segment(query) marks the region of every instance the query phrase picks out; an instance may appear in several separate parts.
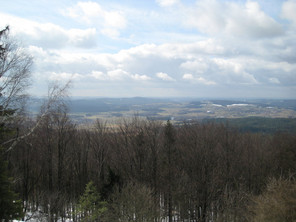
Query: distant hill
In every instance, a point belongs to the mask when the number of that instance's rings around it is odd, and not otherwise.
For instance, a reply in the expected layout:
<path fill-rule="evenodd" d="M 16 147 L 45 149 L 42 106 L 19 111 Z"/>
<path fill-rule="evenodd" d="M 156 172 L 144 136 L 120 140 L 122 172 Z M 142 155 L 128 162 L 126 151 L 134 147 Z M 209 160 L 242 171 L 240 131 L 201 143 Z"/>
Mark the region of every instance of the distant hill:
<path fill-rule="evenodd" d="M 278 129 L 283 129 L 289 131 L 293 131 L 294 124 L 296 116 L 296 100 L 281 100 L 259 99 L 201 99 L 179 98 L 153 98 L 135 97 L 133 98 L 73 98 L 68 101 L 70 115 L 76 122 L 92 121 L 96 119 L 113 119 L 130 117 L 136 115 L 150 119 L 164 121 L 171 120 L 175 123 L 181 123 L 185 121 L 196 121 L 212 119 L 219 122 L 228 121 L 231 125 L 241 127 L 246 130 L 255 131 L 258 129 L 266 131 L 275 131 Z M 43 100 L 39 98 L 32 98 L 29 102 L 29 112 L 35 114 L 39 112 Z M 266 120 L 273 117 L 272 121 Z"/>

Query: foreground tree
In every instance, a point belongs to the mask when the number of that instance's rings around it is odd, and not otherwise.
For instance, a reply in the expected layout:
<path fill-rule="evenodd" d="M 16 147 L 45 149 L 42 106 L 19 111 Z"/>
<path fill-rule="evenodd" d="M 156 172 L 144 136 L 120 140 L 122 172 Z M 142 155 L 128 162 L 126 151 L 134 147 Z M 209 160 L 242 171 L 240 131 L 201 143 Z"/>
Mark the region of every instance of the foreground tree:
<path fill-rule="evenodd" d="M 32 65 L 33 61 L 32 57 L 27 54 L 24 48 L 20 47 L 13 39 L 9 34 L 9 27 L 6 27 L 4 30 L 0 31 L 0 89 L 0 106 L 2 114 L 6 109 L 11 108 L 17 109 L 18 112 L 22 111 L 24 105 L 24 101 L 26 97 L 26 91 L 30 84 L 30 72 Z"/>
<path fill-rule="evenodd" d="M 32 63 L 32 58 L 26 54 L 24 50 L 19 47 L 14 41 L 12 41 L 9 35 L 9 27 L 7 27 L 0 31 L 0 142 L 1 146 L 0 151 L 0 219 L 7 221 L 13 219 L 19 218 L 23 216 L 22 202 L 18 199 L 18 195 L 14 192 L 12 178 L 9 177 L 9 174 L 6 161 L 8 148 L 4 145 L 10 144 L 6 142 L 15 140 L 8 140 L 12 137 L 18 137 L 17 130 L 13 130 L 13 126 L 18 118 L 16 118 L 16 113 L 20 113 L 23 107 L 23 103 L 25 96 L 25 90 L 29 84 L 30 70 Z"/>

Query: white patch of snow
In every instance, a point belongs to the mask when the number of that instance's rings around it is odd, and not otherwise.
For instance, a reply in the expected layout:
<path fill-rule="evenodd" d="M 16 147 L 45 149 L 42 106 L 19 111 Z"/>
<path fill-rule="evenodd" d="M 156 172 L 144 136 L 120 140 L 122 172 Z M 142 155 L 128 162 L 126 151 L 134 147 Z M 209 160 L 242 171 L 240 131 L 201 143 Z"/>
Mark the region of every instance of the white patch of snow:
<path fill-rule="evenodd" d="M 223 107 L 223 105 L 217 104 L 212 104 L 212 106 L 221 107 Z"/>
<path fill-rule="evenodd" d="M 250 106 L 250 104 L 230 104 L 232 105 L 227 105 L 228 108 L 240 106 Z"/>

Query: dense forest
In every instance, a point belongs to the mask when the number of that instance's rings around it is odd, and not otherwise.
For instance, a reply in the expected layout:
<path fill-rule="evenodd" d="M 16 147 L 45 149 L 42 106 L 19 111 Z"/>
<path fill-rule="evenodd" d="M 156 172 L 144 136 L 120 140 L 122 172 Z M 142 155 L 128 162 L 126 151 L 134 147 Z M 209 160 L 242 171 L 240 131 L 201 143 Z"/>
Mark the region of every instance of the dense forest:
<path fill-rule="evenodd" d="M 98 120 L 91 128 L 82 128 L 72 123 L 66 112 L 58 112 L 53 112 L 44 117 L 33 134 L 27 137 L 6 155 L 9 163 L 9 170 L 14 179 L 14 185 L 24 203 L 25 210 L 31 212 L 40 212 L 48 217 L 48 221 L 55 221 L 59 218 L 72 218 L 75 222 L 87 216 L 84 211 L 76 211 L 87 186 L 90 181 L 98 194 L 101 212 L 95 221 L 162 221 L 165 217 L 167 221 L 248 221 L 250 216 L 260 214 L 254 206 L 268 204 L 257 202 L 272 183 L 287 182 L 295 187 L 293 176 L 296 166 L 296 134 L 280 134 L 241 133 L 233 129 L 227 128 L 222 124 L 208 123 L 186 123 L 177 127 L 168 122 L 164 126 L 161 122 L 142 120 L 136 117 L 131 120 L 124 120 L 111 128 L 107 123 Z M 258 206 L 258 208 L 267 207 L 265 214 L 277 206 Z M 295 195 L 290 199 L 294 204 L 290 206 L 295 208 Z"/>
<path fill-rule="evenodd" d="M 296 185 L 295 181 L 296 159 L 296 134 L 288 132 L 267 134 L 259 133 L 241 132 L 222 123 L 208 122 L 189 122 L 173 126 L 169 120 L 165 123 L 153 120 L 145 120 L 136 116 L 129 119 L 123 119 L 115 124 L 99 120 L 87 127 L 75 124 L 69 117 L 65 100 L 67 85 L 63 87 L 53 86 L 49 89 L 48 98 L 44 103 L 37 118 L 31 119 L 22 112 L 24 97 L 22 91 L 26 86 L 32 60 L 26 54 L 6 42 L 8 28 L 0 32 L 1 42 L 0 53 L 1 69 L 0 77 L 2 81 L 0 100 L 0 145 L 0 219 L 6 221 L 17 218 L 35 219 L 39 221 L 65 221 L 69 219 L 73 221 L 136 221 L 140 222 L 173 221 L 232 222 L 255 221 L 296 221 Z"/>

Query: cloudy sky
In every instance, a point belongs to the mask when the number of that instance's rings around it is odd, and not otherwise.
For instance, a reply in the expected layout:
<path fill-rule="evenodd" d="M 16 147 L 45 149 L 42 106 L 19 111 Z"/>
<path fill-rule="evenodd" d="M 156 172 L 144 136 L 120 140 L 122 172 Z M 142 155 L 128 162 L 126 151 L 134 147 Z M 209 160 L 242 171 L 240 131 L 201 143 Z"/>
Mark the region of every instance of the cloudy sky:
<path fill-rule="evenodd" d="M 296 0 L 144 0 L 104 0 L 82 1 L 72 0 L 18 0 L 1 2 L 0 17 L 0 29 L 9 24 L 12 33 L 34 58 L 32 95 L 45 95 L 48 83 L 52 81 L 65 81 L 72 78 L 73 85 L 71 91 L 71 96 L 131 97 L 135 96 L 162 97 L 269 98 L 296 98 Z"/>

